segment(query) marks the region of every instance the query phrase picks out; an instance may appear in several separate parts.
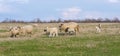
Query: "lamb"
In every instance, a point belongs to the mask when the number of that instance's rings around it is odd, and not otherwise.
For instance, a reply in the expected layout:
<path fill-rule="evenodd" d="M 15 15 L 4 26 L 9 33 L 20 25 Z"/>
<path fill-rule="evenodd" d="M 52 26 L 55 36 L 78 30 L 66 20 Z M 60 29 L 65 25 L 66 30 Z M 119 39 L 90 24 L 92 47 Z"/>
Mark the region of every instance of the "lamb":
<path fill-rule="evenodd" d="M 56 27 L 52 28 L 48 28 L 48 27 L 44 29 L 44 32 L 49 33 L 49 37 L 53 37 L 58 36 L 58 29 Z"/>

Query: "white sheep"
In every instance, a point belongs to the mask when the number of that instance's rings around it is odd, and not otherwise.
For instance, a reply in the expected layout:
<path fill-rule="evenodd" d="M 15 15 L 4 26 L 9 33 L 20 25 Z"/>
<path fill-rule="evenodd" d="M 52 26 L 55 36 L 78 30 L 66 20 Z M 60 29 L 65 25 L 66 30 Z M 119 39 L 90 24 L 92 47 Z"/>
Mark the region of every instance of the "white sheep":
<path fill-rule="evenodd" d="M 78 32 L 79 34 L 80 29 L 79 24 L 74 22 L 70 22 L 68 23 L 64 23 L 60 24 L 59 28 L 60 32 L 63 31 L 67 33 L 66 29 L 67 31 L 67 28 L 73 28 L 76 34 Z"/>
<path fill-rule="evenodd" d="M 17 27 L 10 27 L 10 31 L 11 35 L 10 37 L 15 37 L 20 34 L 20 29 Z"/>
<path fill-rule="evenodd" d="M 24 35 L 29 34 L 31 37 L 32 31 L 33 33 L 33 28 L 35 28 L 31 25 L 25 25 L 27 26 L 20 27 L 20 33 Z"/>
<path fill-rule="evenodd" d="M 59 36 L 58 35 L 58 29 L 56 27 L 52 28 L 48 28 L 48 27 L 44 29 L 44 32 L 49 33 L 49 37 Z"/>
<path fill-rule="evenodd" d="M 98 24 L 96 27 L 96 31 L 100 33 L 101 31 L 101 24 Z"/>
<path fill-rule="evenodd" d="M 101 32 L 101 29 L 97 26 L 96 25 L 96 30 L 97 32 Z"/>

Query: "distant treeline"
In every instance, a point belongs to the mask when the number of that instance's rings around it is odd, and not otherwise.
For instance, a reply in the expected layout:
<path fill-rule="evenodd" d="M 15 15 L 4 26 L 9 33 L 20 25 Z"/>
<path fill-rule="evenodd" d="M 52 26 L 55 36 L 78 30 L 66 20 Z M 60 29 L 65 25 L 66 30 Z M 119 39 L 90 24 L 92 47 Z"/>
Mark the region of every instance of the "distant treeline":
<path fill-rule="evenodd" d="M 64 22 L 62 23 L 67 22 L 72 22 L 85 23 L 120 23 L 120 22 L 119 18 L 116 17 L 112 19 L 106 18 L 96 18 L 98 19 L 91 18 L 93 19 L 89 18 L 85 18 L 85 20 L 78 20 L 80 19 L 74 20 L 75 19 L 71 20 L 63 20 L 60 18 L 57 20 L 43 21 L 39 18 L 35 19 L 31 21 L 24 21 L 11 19 L 6 19 L 1 22 L 2 23 L 57 23 Z"/>

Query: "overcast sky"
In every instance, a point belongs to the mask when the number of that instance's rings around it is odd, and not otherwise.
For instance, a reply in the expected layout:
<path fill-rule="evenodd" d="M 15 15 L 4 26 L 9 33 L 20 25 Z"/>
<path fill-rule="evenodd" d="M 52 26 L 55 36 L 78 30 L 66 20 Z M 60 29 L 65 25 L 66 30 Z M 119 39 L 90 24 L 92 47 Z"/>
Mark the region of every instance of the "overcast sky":
<path fill-rule="evenodd" d="M 64 19 L 76 19 L 80 18 L 78 19 L 91 18 L 100 18 L 98 17 L 107 18 L 112 18 L 116 17 L 120 18 L 120 0 L 0 0 L 0 20 L 4 20 L 6 18 L 21 20 L 32 20 L 36 18 L 40 18 L 42 20 L 49 20 L 61 18 Z"/>

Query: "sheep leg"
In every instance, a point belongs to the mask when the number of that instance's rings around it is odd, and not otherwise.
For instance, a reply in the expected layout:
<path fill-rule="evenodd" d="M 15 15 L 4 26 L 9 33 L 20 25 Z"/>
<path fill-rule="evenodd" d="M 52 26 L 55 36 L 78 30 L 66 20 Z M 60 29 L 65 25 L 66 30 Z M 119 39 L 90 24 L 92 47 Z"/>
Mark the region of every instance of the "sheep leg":
<path fill-rule="evenodd" d="M 58 36 L 58 33 L 55 33 L 56 36 Z"/>
<path fill-rule="evenodd" d="M 99 29 L 99 32 L 101 32 L 101 29 Z"/>
<path fill-rule="evenodd" d="M 33 33 L 31 31 L 30 33 L 30 37 L 32 37 Z"/>
<path fill-rule="evenodd" d="M 77 30 L 79 29 L 74 29 L 75 31 L 75 35 L 77 35 Z"/>
<path fill-rule="evenodd" d="M 25 37 L 26 35 L 26 33 L 24 31 L 22 35 Z"/>
<path fill-rule="evenodd" d="M 77 31 L 75 31 L 75 35 L 77 35 Z"/>
<path fill-rule="evenodd" d="M 53 37 L 55 37 L 56 33 L 53 33 Z"/>
<path fill-rule="evenodd" d="M 13 35 L 16 37 L 18 35 Z"/>
<path fill-rule="evenodd" d="M 28 34 L 31 38 L 31 35 L 34 33 L 30 32 Z"/>
<path fill-rule="evenodd" d="M 78 24 L 76 28 L 78 33 L 80 33 L 80 28 L 79 30 L 80 26 Z"/>
<path fill-rule="evenodd" d="M 50 31 L 49 37 L 53 36 L 52 35 L 52 33 Z"/>

